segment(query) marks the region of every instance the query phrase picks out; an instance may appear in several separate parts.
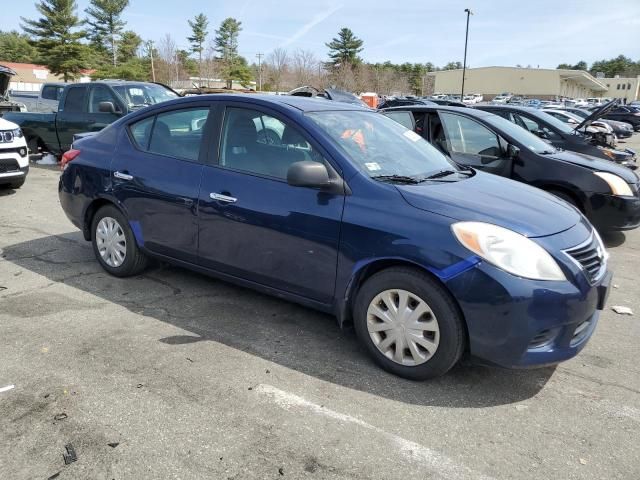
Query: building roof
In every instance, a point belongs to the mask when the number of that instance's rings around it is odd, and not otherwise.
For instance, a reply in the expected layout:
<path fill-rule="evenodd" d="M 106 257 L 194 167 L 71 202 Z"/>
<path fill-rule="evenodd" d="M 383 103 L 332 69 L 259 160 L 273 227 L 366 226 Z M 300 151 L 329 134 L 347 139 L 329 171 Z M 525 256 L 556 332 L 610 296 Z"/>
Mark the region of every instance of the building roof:
<path fill-rule="evenodd" d="M 588 72 L 583 70 L 555 69 L 533 68 L 498 66 L 488 66 L 486 67 L 482 67 L 466 68 L 467 72 L 471 71 L 488 70 L 517 70 L 523 73 L 530 72 L 553 72 L 559 75 L 560 79 L 565 81 L 572 80 L 580 85 L 595 91 L 603 92 L 608 91 L 606 84 L 592 75 Z M 452 70 L 442 70 L 429 73 L 433 75 L 443 72 L 447 72 Z M 462 71 L 462 69 L 454 69 L 457 71 Z"/>

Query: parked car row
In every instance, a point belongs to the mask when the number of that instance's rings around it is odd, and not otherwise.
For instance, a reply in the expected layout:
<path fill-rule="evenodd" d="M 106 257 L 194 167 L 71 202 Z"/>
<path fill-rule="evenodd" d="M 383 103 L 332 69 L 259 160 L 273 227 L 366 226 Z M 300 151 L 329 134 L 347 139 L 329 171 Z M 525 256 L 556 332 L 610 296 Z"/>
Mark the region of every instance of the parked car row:
<path fill-rule="evenodd" d="M 355 105 L 294 96 L 216 95 L 178 99 L 131 112 L 96 134 L 76 141 L 63 156 L 59 193 L 64 212 L 92 243 L 98 263 L 116 277 L 142 272 L 149 258 L 154 257 L 337 315 L 340 323 L 352 321 L 360 340 L 374 360 L 386 370 L 408 378 L 423 379 L 446 373 L 464 355 L 481 362 L 508 367 L 526 367 L 556 363 L 575 356 L 589 341 L 607 298 L 611 279 L 605 249 L 596 230 L 577 208 L 558 198 L 561 193 L 581 203 L 587 214 L 603 227 L 625 228 L 640 220 L 638 212 L 638 176 L 612 162 L 558 151 L 535 135 L 497 115 L 477 109 L 426 105 L 399 106 L 382 113 Z M 543 185 L 535 180 L 548 180 L 557 189 L 553 195 L 524 183 Z"/>

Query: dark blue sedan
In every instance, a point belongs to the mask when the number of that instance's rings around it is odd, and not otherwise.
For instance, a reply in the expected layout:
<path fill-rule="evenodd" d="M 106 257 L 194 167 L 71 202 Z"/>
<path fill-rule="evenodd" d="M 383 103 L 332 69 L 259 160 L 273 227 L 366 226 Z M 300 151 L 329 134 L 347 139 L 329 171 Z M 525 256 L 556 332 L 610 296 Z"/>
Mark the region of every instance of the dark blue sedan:
<path fill-rule="evenodd" d="M 423 379 L 446 373 L 465 353 L 482 362 L 507 367 L 522 367 L 557 363 L 577 355 L 591 337 L 607 295 L 610 280 L 605 249 L 596 231 L 575 208 L 538 189 L 454 164 L 420 136 L 380 114 L 352 105 L 290 96 L 222 95 L 185 98 L 150 107 L 122 118 L 94 136 L 80 140 L 64 156 L 59 188 L 60 201 L 67 215 L 93 245 L 97 259 L 107 272 L 122 277 L 142 272 L 151 256 L 337 315 L 340 324 L 352 320 L 359 337 L 376 362 L 389 371 L 408 378 Z"/>

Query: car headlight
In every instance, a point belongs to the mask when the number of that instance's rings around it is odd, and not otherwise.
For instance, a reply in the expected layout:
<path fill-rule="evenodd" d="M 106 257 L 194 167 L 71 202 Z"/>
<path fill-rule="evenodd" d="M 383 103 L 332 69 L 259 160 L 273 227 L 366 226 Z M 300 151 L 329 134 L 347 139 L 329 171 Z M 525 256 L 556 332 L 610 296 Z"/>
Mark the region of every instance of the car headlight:
<path fill-rule="evenodd" d="M 19 128 L 12 131 L 14 137 L 17 138 L 21 138 L 23 137 L 23 133 L 21 129 Z"/>
<path fill-rule="evenodd" d="M 479 222 L 460 222 L 452 225 L 452 231 L 461 244 L 488 262 L 503 270 L 520 277 L 537 280 L 544 280 L 565 281 L 566 277 L 556 262 L 546 250 L 533 241 L 522 235 L 508 229 L 491 224 Z"/>
<path fill-rule="evenodd" d="M 594 172 L 594 174 L 604 180 L 609 186 L 613 194 L 613 195 L 628 196 L 633 196 L 633 193 L 630 187 L 625 180 L 618 176 L 607 172 Z"/>
<path fill-rule="evenodd" d="M 602 153 L 606 155 L 608 157 L 613 160 L 616 160 L 616 157 L 614 152 L 608 149 L 601 149 Z"/>

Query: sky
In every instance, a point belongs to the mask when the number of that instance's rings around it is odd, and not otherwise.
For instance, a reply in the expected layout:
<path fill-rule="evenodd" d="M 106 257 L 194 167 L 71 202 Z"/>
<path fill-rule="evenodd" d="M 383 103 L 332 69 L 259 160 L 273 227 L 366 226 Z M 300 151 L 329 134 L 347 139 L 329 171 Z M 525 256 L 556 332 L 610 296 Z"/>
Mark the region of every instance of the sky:
<path fill-rule="evenodd" d="M 472 67 L 500 65 L 509 66 L 519 65 L 553 69 L 560 63 L 574 63 L 584 59 L 587 63 L 623 54 L 640 61 L 640 0 L 543 0 L 529 1 L 507 0 L 425 0 L 419 1 L 341 0 L 226 0 L 131 0 L 123 16 L 128 27 L 146 40 L 158 40 L 169 32 L 180 48 L 188 48 L 187 36 L 191 33 L 187 21 L 202 12 L 210 18 L 210 39 L 222 20 L 230 16 L 242 21 L 243 30 L 239 38 L 239 51 L 250 62 L 255 62 L 257 53 L 268 54 L 278 47 L 291 51 L 301 49 L 313 51 L 320 60 L 327 57 L 326 43 L 343 27 L 348 27 L 365 42 L 361 57 L 370 62 L 431 62 L 440 67 L 450 61 L 463 61 L 466 14 L 464 8 L 471 8 L 467 64 Z M 11 1 L 12 8 L 2 10 L 0 30 L 20 29 L 20 17 L 37 18 L 34 0 Z M 82 15 L 90 0 L 77 0 Z"/>

